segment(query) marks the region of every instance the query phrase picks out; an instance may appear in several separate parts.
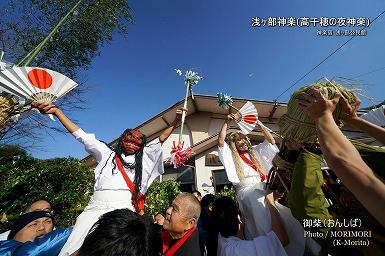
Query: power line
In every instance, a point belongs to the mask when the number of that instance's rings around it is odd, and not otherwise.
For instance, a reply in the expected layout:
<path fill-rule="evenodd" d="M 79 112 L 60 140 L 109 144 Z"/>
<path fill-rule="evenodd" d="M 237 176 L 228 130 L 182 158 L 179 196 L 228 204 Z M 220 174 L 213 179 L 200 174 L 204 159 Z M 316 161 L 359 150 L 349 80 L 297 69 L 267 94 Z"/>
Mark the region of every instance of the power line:
<path fill-rule="evenodd" d="M 350 38 L 336 49 L 325 58 L 319 63 L 309 71 L 294 82 L 291 86 L 286 89 L 277 97 L 276 97 L 274 101 L 277 102 L 278 99 L 289 90 L 292 88 L 308 75 L 322 64 L 339 50 L 349 42 L 355 37 L 357 37 L 354 35 Z M 372 20 L 371 24 L 373 24 L 375 21 L 376 20 L 385 13 L 385 10 Z M 363 30 L 362 28 L 361 32 Z"/>
<path fill-rule="evenodd" d="M 375 69 L 374 70 L 364 73 L 360 74 L 356 76 L 352 77 L 352 79 L 354 79 L 367 75 L 380 71 L 384 69 L 385 69 L 385 66 L 377 69 Z"/>

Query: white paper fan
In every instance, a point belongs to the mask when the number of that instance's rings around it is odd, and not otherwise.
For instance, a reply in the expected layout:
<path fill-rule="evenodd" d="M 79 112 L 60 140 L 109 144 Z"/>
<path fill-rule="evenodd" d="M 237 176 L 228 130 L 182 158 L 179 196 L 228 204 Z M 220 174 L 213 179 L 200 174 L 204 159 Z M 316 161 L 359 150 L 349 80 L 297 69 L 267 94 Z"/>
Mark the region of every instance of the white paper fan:
<path fill-rule="evenodd" d="M 14 67 L 3 69 L 0 73 L 0 88 L 9 93 L 27 99 L 41 103 L 54 102 L 61 97 L 77 86 L 78 84 L 71 79 L 57 72 L 52 70 L 34 67 Z"/>
<path fill-rule="evenodd" d="M 239 121 L 237 121 L 238 126 L 239 126 L 243 133 L 247 134 L 251 132 L 255 127 L 257 123 L 258 119 L 258 114 L 257 110 L 253 104 L 249 101 L 247 101 L 245 105 L 238 111 L 241 115 L 241 117 Z"/>
<path fill-rule="evenodd" d="M 362 115 L 361 114 L 361 118 L 380 126 L 385 126 L 385 105 L 383 105 L 378 108 L 374 109 L 373 109 L 366 113 Z"/>

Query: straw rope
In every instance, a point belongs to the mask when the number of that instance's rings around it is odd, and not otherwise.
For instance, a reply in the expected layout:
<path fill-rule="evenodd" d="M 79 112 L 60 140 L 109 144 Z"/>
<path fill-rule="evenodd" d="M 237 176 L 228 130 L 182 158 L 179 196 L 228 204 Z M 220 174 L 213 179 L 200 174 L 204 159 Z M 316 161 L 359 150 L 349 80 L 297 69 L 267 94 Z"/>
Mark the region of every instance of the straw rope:
<path fill-rule="evenodd" d="M 332 99 L 338 91 L 347 99 L 350 104 L 354 103 L 356 100 L 354 93 L 345 88 L 341 85 L 328 80 L 315 83 L 311 85 L 303 87 L 293 93 L 289 101 L 286 114 L 282 116 L 279 122 L 280 133 L 284 138 L 296 141 L 300 143 L 317 143 L 317 134 L 314 122 L 297 104 L 296 99 L 304 99 L 301 95 L 301 93 L 306 92 L 314 88 L 319 89 L 324 96 L 328 99 Z M 333 116 L 336 122 L 339 123 L 341 118 L 341 105 L 338 103 L 334 112 L 333 111 Z"/>

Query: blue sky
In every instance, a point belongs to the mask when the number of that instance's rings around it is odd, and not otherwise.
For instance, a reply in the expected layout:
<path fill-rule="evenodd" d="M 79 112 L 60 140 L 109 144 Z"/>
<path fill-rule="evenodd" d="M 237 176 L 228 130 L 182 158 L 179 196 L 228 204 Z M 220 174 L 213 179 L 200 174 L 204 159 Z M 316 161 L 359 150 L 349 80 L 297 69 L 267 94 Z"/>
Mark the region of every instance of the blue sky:
<path fill-rule="evenodd" d="M 227 0 L 163 1 L 155 1 L 135 0 L 130 2 L 134 18 L 134 24 L 130 26 L 127 36 L 116 35 L 111 43 L 102 48 L 101 55 L 93 61 L 92 68 L 84 72 L 92 89 L 85 96 L 87 100 L 87 109 L 71 115 L 85 131 L 95 133 L 99 139 L 109 142 L 118 136 L 126 127 L 135 127 L 183 98 L 185 89 L 182 78 L 176 75 L 174 68 L 193 69 L 205 77 L 195 88 L 195 93 L 213 95 L 219 92 L 224 92 L 236 97 L 270 100 L 274 100 L 277 96 L 349 38 L 348 36 L 317 36 L 316 32 L 322 27 L 251 27 L 252 16 L 266 19 L 270 17 L 315 17 L 320 18 L 357 17 L 373 18 L 385 10 L 385 2 L 381 0 L 366 1 L 350 0 L 332 1 L 328 0 L 318 1 L 293 0 L 289 1 L 258 1 L 254 0 L 232 1 Z M 324 63 L 278 100 L 287 102 L 291 92 L 324 76 L 331 78 L 337 76 L 351 78 L 361 75 L 358 79 L 367 86 L 366 94 L 378 102 L 385 99 L 385 56 L 384 15 L 367 28 L 367 36 L 356 37 Z M 86 155 L 82 145 L 73 139 L 71 135 L 55 134 L 54 138 L 48 137 L 41 143 L 41 149 L 30 152 L 35 157 L 46 158 L 71 156 L 81 158 Z M 368 74 L 368 73 L 382 68 L 382 70 Z M 337 30 L 336 26 L 328 29 Z M 364 107 L 369 102 L 364 101 Z"/>

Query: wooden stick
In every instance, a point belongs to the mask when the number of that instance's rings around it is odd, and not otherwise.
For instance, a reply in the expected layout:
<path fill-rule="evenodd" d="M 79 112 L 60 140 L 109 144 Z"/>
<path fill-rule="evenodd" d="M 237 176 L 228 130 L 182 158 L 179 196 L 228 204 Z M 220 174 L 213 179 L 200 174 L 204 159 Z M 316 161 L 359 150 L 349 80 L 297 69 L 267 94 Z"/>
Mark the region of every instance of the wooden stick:
<path fill-rule="evenodd" d="M 181 125 L 179 137 L 179 140 L 178 145 L 182 140 L 183 131 L 185 118 L 186 115 L 186 111 L 183 110 L 181 121 Z M 189 95 L 190 82 L 188 79 L 186 82 L 186 91 L 184 104 L 183 108 L 186 109 L 187 107 L 188 93 Z"/>
<path fill-rule="evenodd" d="M 57 24 L 42 42 L 37 46 L 20 61 L 17 65 L 20 66 L 28 66 L 33 59 L 37 56 L 48 41 L 51 37 L 53 37 L 56 32 L 57 32 L 59 28 L 69 16 L 77 7 L 81 2 L 83 0 L 79 0 L 71 9 Z"/>

